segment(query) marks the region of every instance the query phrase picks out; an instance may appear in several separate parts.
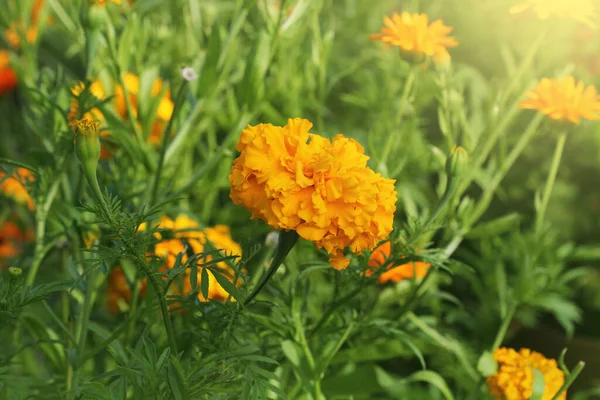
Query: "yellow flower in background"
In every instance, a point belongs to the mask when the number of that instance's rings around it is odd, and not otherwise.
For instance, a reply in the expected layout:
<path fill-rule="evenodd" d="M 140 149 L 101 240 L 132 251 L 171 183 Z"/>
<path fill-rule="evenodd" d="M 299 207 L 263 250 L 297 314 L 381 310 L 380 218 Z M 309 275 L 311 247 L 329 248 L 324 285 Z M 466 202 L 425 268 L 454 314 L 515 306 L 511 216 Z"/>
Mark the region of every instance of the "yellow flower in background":
<path fill-rule="evenodd" d="M 381 28 L 381 33 L 371 35 L 370 40 L 378 40 L 391 45 L 399 47 L 406 52 L 433 57 L 434 61 L 440 63 L 446 62 L 450 60 L 450 56 L 447 49 L 458 46 L 458 43 L 454 37 L 447 36 L 452 30 L 452 28 L 444 25 L 442 21 L 438 19 L 430 24 L 427 14 L 411 14 L 405 11 L 401 15 L 394 13 L 391 18 L 386 16 L 384 20 L 385 27 Z"/>
<path fill-rule="evenodd" d="M 174 106 L 169 89 L 166 89 L 160 98 L 159 103 L 148 140 L 149 143 L 155 144 L 159 143 L 166 124 L 171 117 Z M 79 118 L 85 118 L 92 119 L 102 122 L 106 119 L 101 111 L 95 108 L 80 117 L 80 97 L 86 87 L 82 82 L 78 82 L 71 90 L 73 97 L 70 107 L 68 118 L 71 120 Z M 139 76 L 128 72 L 124 74 L 125 89 L 128 93 L 134 119 L 138 120 L 138 104 L 140 93 L 140 87 Z M 128 114 L 124 88 L 119 84 L 114 85 L 114 97 L 113 102 L 114 110 L 121 119 L 127 120 Z M 109 95 L 100 81 L 96 80 L 90 84 L 89 89 L 90 93 L 99 100 L 104 100 Z M 156 98 L 161 92 L 163 88 L 163 81 L 160 79 L 156 79 L 153 84 L 150 94 L 152 98 Z M 101 159 L 107 159 L 111 154 L 111 149 L 103 143 L 101 155 Z M 105 138 L 110 136 L 110 132 L 103 129 L 102 134 Z"/>
<path fill-rule="evenodd" d="M 513 14 L 517 14 L 530 11 L 535 12 L 538 18 L 544 20 L 553 17 L 576 20 L 577 21 L 586 24 L 591 27 L 596 27 L 595 21 L 597 18 L 596 8 L 592 0 L 527 0 L 510 8 L 509 12 Z"/>
<path fill-rule="evenodd" d="M 27 185 L 30 185 L 35 179 L 34 173 L 25 168 L 17 168 L 15 173 L 7 177 L 5 172 L 0 171 L 0 192 L 7 196 L 12 198 L 19 203 L 26 204 L 30 210 L 34 210 L 34 203 L 27 190 Z"/>
<path fill-rule="evenodd" d="M 386 267 L 386 271 L 379 276 L 378 283 L 383 284 L 390 282 L 396 283 L 406 279 L 411 279 L 413 278 L 420 279 L 426 276 L 431 266 L 431 264 L 420 261 L 406 263 L 394 266 L 385 264 L 391 253 L 391 247 L 392 245 L 390 241 L 386 241 L 375 249 L 369 259 L 368 264 L 369 269 L 366 272 L 366 276 L 372 276 L 378 269 Z"/>
<path fill-rule="evenodd" d="M 540 371 L 544 375 L 545 389 L 543 395 L 542 400 L 551 400 L 562 386 L 564 382 L 564 375 L 563 371 L 559 369 L 555 360 L 546 358 L 540 353 L 523 348 L 518 353 L 516 350 L 507 348 L 500 348 L 495 351 L 493 355 L 498 363 L 498 371 L 493 375 L 487 378 L 487 383 L 491 394 L 494 398 L 510 400 L 526 400 L 530 398 L 533 392 L 534 368 Z M 558 400 L 566 400 L 566 391 L 559 396 Z"/>
<path fill-rule="evenodd" d="M 579 123 L 581 119 L 596 120 L 600 119 L 600 96 L 595 87 L 591 85 L 586 88 L 582 81 L 575 82 L 575 79 L 571 76 L 555 80 L 555 79 L 544 78 L 530 91 L 526 92 L 526 98 L 520 102 L 520 108 L 525 109 L 535 109 L 554 120 L 565 121 L 569 121 L 575 124 Z"/>
<path fill-rule="evenodd" d="M 108 288 L 107 295 L 105 300 L 108 311 L 112 314 L 118 314 L 121 310 L 120 303 L 123 302 L 130 305 L 132 294 L 127 279 L 121 267 L 117 267 L 108 275 Z M 140 288 L 140 297 L 144 299 L 146 292 L 146 279 L 144 279 L 138 283 Z"/>
<path fill-rule="evenodd" d="M 25 31 L 24 25 L 22 21 L 14 21 L 10 23 L 10 28 L 5 31 L 5 37 L 9 44 L 15 49 L 20 48 L 21 41 L 21 37 L 24 37 L 27 43 L 33 43 L 37 40 L 38 32 L 39 14 L 44 6 L 45 0 L 35 0 L 32 7 L 29 27 Z M 52 23 L 52 19 L 49 17 L 47 22 Z"/>
<path fill-rule="evenodd" d="M 209 241 L 215 249 L 220 251 L 225 256 L 242 256 L 242 247 L 231 238 L 229 227 L 222 225 L 201 229 L 196 221 L 184 215 L 180 215 L 174 219 L 164 216 L 160 219 L 159 228 L 173 231 L 174 238 L 163 238 L 159 232 L 154 235 L 160 240 L 154 247 L 154 253 L 164 260 L 166 270 L 174 267 L 178 255 L 183 252 L 182 263 L 185 263 L 188 259 L 186 252 L 186 242 L 194 254 L 209 252 L 212 248 L 208 246 Z M 214 300 L 225 301 L 229 296 L 228 292 L 219 284 L 211 271 L 207 270 L 209 279 L 208 300 L 200 292 L 198 298 L 202 301 Z M 182 274 L 183 278 L 179 290 L 175 290 L 178 294 L 187 295 L 192 292 L 190 281 L 190 268 Z M 233 281 L 234 271 L 226 262 L 222 261 L 214 265 L 221 273 Z M 199 265 L 198 272 L 198 284 L 200 288 L 202 271 L 201 265 L 214 260 L 213 254 L 196 260 Z M 140 227 L 140 231 L 146 229 L 145 225 Z"/>
<path fill-rule="evenodd" d="M 265 124 L 247 127 L 242 133 L 236 148 L 241 154 L 235 160 L 229 179 L 231 185 L 230 196 L 235 204 L 242 205 L 252 212 L 252 218 L 260 218 L 275 229 L 295 230 L 300 237 L 315 243 L 318 248 L 324 248 L 330 256 L 330 264 L 337 269 L 345 269 L 351 261 L 343 255 L 346 247 L 358 255 L 364 250 L 374 248 L 379 241 L 386 238 L 393 229 L 393 218 L 397 200 L 393 180 L 384 178 L 366 166 L 368 158 L 358 142 L 339 134 L 332 140 L 308 132 L 313 125 L 308 120 L 297 118 L 288 120 L 288 124 L 282 127 Z"/>

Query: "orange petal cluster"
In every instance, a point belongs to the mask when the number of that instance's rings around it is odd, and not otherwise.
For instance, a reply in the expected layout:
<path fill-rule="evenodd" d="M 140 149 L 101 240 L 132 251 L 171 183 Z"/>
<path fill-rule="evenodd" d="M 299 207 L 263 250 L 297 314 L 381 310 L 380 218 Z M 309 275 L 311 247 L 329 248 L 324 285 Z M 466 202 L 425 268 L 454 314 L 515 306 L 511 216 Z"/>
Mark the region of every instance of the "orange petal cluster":
<path fill-rule="evenodd" d="M 405 11 L 401 15 L 394 13 L 391 18 L 386 16 L 384 20 L 385 27 L 382 28 L 380 33 L 371 35 L 370 40 L 378 40 L 391 45 L 399 47 L 404 51 L 418 55 L 433 57 L 434 61 L 438 63 L 444 63 L 450 60 L 450 56 L 447 49 L 459 46 L 455 38 L 447 35 L 452 31 L 452 28 L 444 25 L 439 19 L 429 23 L 429 17 L 425 14 L 411 14 Z"/>
<path fill-rule="evenodd" d="M 13 91 L 16 87 L 18 83 L 18 79 L 15 71 L 10 65 L 10 55 L 8 51 L 4 50 L 0 50 L 0 96 Z"/>
<path fill-rule="evenodd" d="M 165 260 L 165 268 L 170 269 L 174 266 L 178 255 L 183 252 L 182 263 L 186 262 L 188 258 L 186 254 L 186 245 L 182 239 L 190 246 L 194 254 L 211 251 L 207 245 L 209 241 L 215 249 L 220 250 L 223 255 L 230 256 L 242 256 L 241 246 L 231 238 L 229 226 L 221 225 L 209 228 L 201 229 L 196 221 L 184 215 L 180 215 L 173 219 L 166 217 L 162 217 L 159 224 L 159 228 L 168 229 L 174 232 L 174 238 L 162 240 L 154 246 L 154 253 Z M 219 284 L 211 271 L 207 270 L 209 279 L 208 300 L 200 292 L 198 296 L 201 301 L 215 300 L 224 301 L 230 296 L 223 287 Z M 190 281 L 190 269 L 186 269 L 181 282 L 180 295 L 186 295 L 192 292 Z M 234 272 L 228 264 L 222 261 L 214 266 L 224 275 L 233 280 Z M 202 264 L 210 262 L 214 257 L 208 256 L 198 260 L 198 286 L 201 282 Z M 160 234 L 156 234 L 158 239 L 163 239 Z"/>
<path fill-rule="evenodd" d="M 553 17 L 565 19 L 571 19 L 587 25 L 592 28 L 596 28 L 597 12 L 593 0 L 526 0 L 508 9 L 511 14 L 518 14 L 531 11 L 535 13 L 539 19 L 544 20 Z"/>
<path fill-rule="evenodd" d="M 155 144 L 159 143 L 166 124 L 173 112 L 174 104 L 171 98 L 170 90 L 166 89 L 159 100 L 159 103 L 148 139 L 149 143 Z M 86 87 L 82 82 L 78 82 L 71 90 L 74 97 L 71 102 L 68 119 L 73 120 L 84 118 L 95 120 L 101 122 L 105 120 L 104 116 L 100 110 L 96 108 L 82 114 L 81 110 L 80 97 Z M 138 105 L 140 94 L 140 84 L 139 77 L 132 73 L 126 72 L 123 77 L 125 88 L 128 93 L 134 119 L 137 120 L 139 111 Z M 116 113 L 122 120 L 127 120 L 128 116 L 127 104 L 125 97 L 125 91 L 119 83 L 114 86 L 114 93 L 113 106 Z M 107 96 L 107 92 L 100 81 L 96 80 L 89 85 L 89 92 L 99 100 L 105 100 Z M 160 95 L 163 90 L 163 81 L 160 79 L 156 79 L 153 84 L 150 95 L 152 99 Z M 111 152 L 108 147 L 103 146 L 102 151 L 101 158 L 105 159 L 110 156 Z M 109 131 L 102 131 L 102 136 L 110 136 Z"/>
<path fill-rule="evenodd" d="M 128 281 L 120 265 L 111 272 L 108 278 L 108 290 L 106 300 L 106 304 L 108 311 L 112 314 L 118 314 L 121 309 L 119 303 L 122 301 L 130 305 L 132 295 Z M 145 298 L 146 288 L 146 281 L 145 279 L 137 284 L 140 286 L 140 296 Z"/>
<path fill-rule="evenodd" d="M 17 168 L 15 173 L 7 177 L 5 172 L 0 171 L 0 192 L 7 196 L 12 198 L 19 203 L 27 205 L 30 210 L 34 210 L 34 203 L 27 190 L 27 186 L 31 184 L 35 179 L 33 172 L 25 168 Z"/>
<path fill-rule="evenodd" d="M 427 274 L 431 264 L 419 261 L 401 264 L 396 266 L 388 265 L 386 266 L 386 262 L 391 254 L 391 247 L 392 245 L 390 241 L 386 241 L 377 247 L 373 252 L 369 259 L 368 264 L 369 269 L 366 272 L 366 276 L 371 276 L 380 268 L 386 267 L 386 271 L 379 276 L 378 283 L 383 284 L 390 282 L 396 283 L 406 279 L 413 279 L 411 278 L 421 279 Z"/>
<path fill-rule="evenodd" d="M 487 378 L 487 382 L 491 395 L 495 398 L 509 400 L 529 400 L 533 393 L 533 386 L 534 374 L 533 369 L 536 369 L 542 373 L 544 377 L 545 387 L 542 400 L 551 400 L 564 383 L 564 375 L 563 371 L 559 369 L 555 360 L 546 358 L 540 353 L 524 348 L 518 352 L 514 349 L 506 348 L 500 348 L 495 351 L 493 355 L 499 365 L 498 370 L 495 374 Z M 566 392 L 563 392 L 558 398 L 558 400 L 566 400 Z"/>
<path fill-rule="evenodd" d="M 24 232 L 18 225 L 11 221 L 7 220 L 0 224 L 0 269 L 8 266 L 10 261 L 21 254 L 23 244 L 32 240 L 32 234 Z"/>
<path fill-rule="evenodd" d="M 21 37 L 24 37 L 28 43 L 33 43 L 37 40 L 38 32 L 39 14 L 44 6 L 45 0 L 34 0 L 31 12 L 30 22 L 26 30 L 22 21 L 15 21 L 10 24 L 10 28 L 5 31 L 5 37 L 9 44 L 15 49 L 20 49 Z M 51 23 L 53 19 L 49 18 L 49 22 Z"/>
<path fill-rule="evenodd" d="M 236 148 L 242 154 L 235 159 L 229 178 L 231 185 L 230 196 L 235 204 L 242 205 L 252 212 L 252 218 L 260 218 L 275 229 L 294 230 L 303 238 L 314 242 L 318 248 L 324 248 L 330 256 L 330 264 L 337 269 L 345 269 L 350 262 L 343 252 L 348 246 L 352 252 L 359 254 L 364 250 L 374 248 L 379 241 L 386 238 L 393 229 L 393 219 L 397 199 L 393 180 L 384 178 L 366 166 L 368 159 L 359 143 L 340 134 L 331 140 L 309 132 L 312 126 L 308 120 L 297 118 L 288 120 L 287 125 L 282 127 L 266 124 L 247 127 L 242 133 Z"/>
<path fill-rule="evenodd" d="M 576 82 L 573 76 L 569 76 L 559 79 L 554 79 L 544 78 L 530 91 L 526 93 L 526 98 L 520 102 L 520 108 L 525 109 L 535 109 L 554 120 L 563 121 L 568 121 L 575 124 L 579 123 L 581 119 L 596 120 L 600 119 L 600 96 L 593 85 L 586 87 L 582 81 Z"/>

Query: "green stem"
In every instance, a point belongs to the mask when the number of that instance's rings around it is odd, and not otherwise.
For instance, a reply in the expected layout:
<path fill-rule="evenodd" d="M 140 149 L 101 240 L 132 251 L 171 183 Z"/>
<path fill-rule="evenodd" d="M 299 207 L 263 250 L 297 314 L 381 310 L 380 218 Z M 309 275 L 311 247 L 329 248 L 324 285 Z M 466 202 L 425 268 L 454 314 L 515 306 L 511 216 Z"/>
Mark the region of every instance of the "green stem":
<path fill-rule="evenodd" d="M 464 229 L 466 231 L 480 218 L 487 209 L 492 200 L 496 190 L 506 175 L 526 146 L 537 132 L 537 129 L 542 120 L 543 116 L 542 114 L 538 114 L 529 125 L 524 133 L 520 137 L 518 141 L 513 148 L 502 165 L 489 184 L 485 188 L 481 199 L 468 220 Z"/>
<path fill-rule="evenodd" d="M 26 286 L 32 286 L 35 280 L 37 273 L 46 253 L 49 249 L 44 245 L 45 237 L 45 231 L 47 215 L 50 208 L 58 191 L 61 180 L 56 178 L 52 184 L 48 192 L 44 203 L 36 209 L 36 243 L 34 249 L 34 257 L 26 281 Z"/>
<path fill-rule="evenodd" d="M 162 136 L 159 151 L 159 159 L 155 176 L 150 187 L 150 196 L 148 199 L 147 205 L 151 206 L 156 199 L 157 194 L 162 173 L 163 173 L 166 150 L 172 128 L 178 112 L 180 109 L 184 99 L 185 89 L 188 82 L 185 78 L 180 86 L 175 99 L 174 108 L 171 117 L 168 122 Z"/>
<path fill-rule="evenodd" d="M 398 122 L 400 122 L 403 116 L 405 109 L 405 107 L 416 77 L 417 67 L 411 67 L 411 68 L 406 79 L 400 101 L 400 105 L 398 113 Z M 386 142 L 382 153 L 379 161 L 381 166 L 379 169 L 382 167 L 387 169 L 387 161 L 393 145 L 395 139 L 397 139 L 396 135 L 390 134 Z"/>
<path fill-rule="evenodd" d="M 95 279 L 96 281 L 97 270 L 95 269 L 90 272 L 87 278 L 87 285 L 83 304 L 81 310 L 81 314 L 79 327 L 77 337 L 78 353 L 77 351 L 78 357 L 83 355 L 85 349 L 88 327 L 91 311 L 94 301 Z M 77 364 L 77 368 L 81 367 Z"/>
<path fill-rule="evenodd" d="M 281 231 L 279 235 L 279 243 L 270 266 L 257 285 L 243 303 L 244 307 L 248 306 L 251 302 L 258 294 L 276 272 L 296 243 L 299 237 L 296 231 Z"/>
<path fill-rule="evenodd" d="M 582 371 L 585 366 L 585 364 L 583 361 L 579 361 L 579 362 L 573 370 L 568 376 L 565 382 L 561 387 L 557 393 L 552 397 L 552 400 L 558 400 L 563 393 L 569 388 L 576 379 L 578 376 Z"/>
<path fill-rule="evenodd" d="M 565 144 L 567 135 L 566 132 L 562 132 L 558 137 L 552 162 L 550 171 L 547 178 L 540 207 L 536 215 L 535 229 L 538 234 L 541 230 L 545 215 L 557 174 Z"/>
<path fill-rule="evenodd" d="M 505 317 L 492 345 L 491 352 L 493 353 L 502 343 L 505 337 L 511 322 L 516 311 L 516 306 L 513 306 L 510 310 Z"/>

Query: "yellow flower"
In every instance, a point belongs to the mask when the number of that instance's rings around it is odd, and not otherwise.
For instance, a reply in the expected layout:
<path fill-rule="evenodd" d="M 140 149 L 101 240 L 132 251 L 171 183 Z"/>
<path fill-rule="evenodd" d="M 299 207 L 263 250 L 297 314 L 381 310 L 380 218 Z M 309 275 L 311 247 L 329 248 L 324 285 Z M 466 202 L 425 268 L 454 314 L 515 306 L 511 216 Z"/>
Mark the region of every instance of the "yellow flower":
<path fill-rule="evenodd" d="M 171 230 L 174 234 L 174 238 L 161 240 L 162 236 L 159 232 L 155 236 L 161 241 L 154 246 L 154 253 L 165 261 L 165 268 L 170 269 L 174 267 L 178 255 L 183 252 L 182 264 L 188 260 L 186 249 L 183 239 L 188 243 L 194 254 L 207 252 L 211 249 L 206 246 L 210 242 L 215 249 L 220 251 L 225 256 L 242 256 L 241 246 L 231 238 L 229 227 L 221 225 L 209 228 L 201 229 L 196 221 L 181 214 L 174 219 L 165 216 L 160 219 L 159 228 Z M 226 290 L 219 284 L 211 271 L 207 270 L 209 280 L 208 299 L 204 298 L 201 292 L 197 297 L 202 301 L 214 300 L 225 301 L 229 296 Z M 175 290 L 178 294 L 186 295 L 192 292 L 190 281 L 190 269 L 187 269 L 183 275 L 179 290 Z M 234 275 L 234 271 L 226 262 L 222 261 L 217 263 L 215 267 L 232 282 Z M 198 267 L 198 285 L 201 285 L 202 265 L 208 263 L 214 259 L 213 254 L 197 260 Z M 146 229 L 145 225 L 140 227 L 140 231 Z"/>
<path fill-rule="evenodd" d="M 551 400 L 564 383 L 564 373 L 558 367 L 555 359 L 546 359 L 542 354 L 524 348 L 517 352 L 516 350 L 507 348 L 498 348 L 493 355 L 499 365 L 498 370 L 495 374 L 487 378 L 487 382 L 492 396 L 498 399 L 515 400 L 525 400 L 531 397 L 533 390 L 533 384 L 534 376 L 533 369 L 537 369 L 543 374 L 545 383 L 545 389 L 543 395 L 542 400 Z M 566 391 L 559 396 L 558 400 L 566 400 Z"/>
<path fill-rule="evenodd" d="M 566 19 L 572 19 L 585 24 L 593 28 L 597 27 L 594 21 L 597 17 L 596 9 L 592 0 L 525 0 L 525 1 L 510 8 L 509 11 L 512 14 L 519 14 L 530 10 L 536 13 L 537 17 L 543 20 L 547 19 L 551 17 L 556 17 Z"/>
<path fill-rule="evenodd" d="M 548 116 L 554 120 L 567 121 L 578 124 L 581 118 L 591 120 L 596 120 L 600 119 L 600 96 L 593 85 L 586 87 L 581 80 L 576 83 L 572 75 L 558 80 L 545 78 L 542 79 L 539 84 L 530 91 L 526 93 L 527 98 L 521 101 L 520 108 L 525 109 L 535 109 Z"/>
<path fill-rule="evenodd" d="M 446 36 L 452 31 L 451 27 L 445 26 L 441 20 L 437 20 L 429 24 L 429 20 L 427 14 L 411 14 L 404 11 L 401 15 L 394 13 L 391 18 L 386 16 L 384 20 L 385 27 L 381 28 L 381 33 L 371 35 L 370 40 L 378 40 L 391 45 L 399 47 L 406 52 L 433 57 L 434 61 L 440 63 L 446 62 L 450 60 L 450 56 L 446 48 L 458 47 L 458 42 L 452 37 Z"/>
<path fill-rule="evenodd" d="M 252 218 L 260 218 L 275 229 L 294 230 L 303 238 L 314 242 L 318 248 L 324 248 L 330 256 L 330 264 L 337 269 L 345 269 L 349 263 L 343 252 L 348 246 L 352 252 L 359 254 L 364 250 L 374 248 L 378 241 L 386 238 L 393 229 L 393 217 L 397 200 L 393 180 L 387 179 L 367 167 L 367 157 L 359 143 L 340 134 L 331 141 L 318 135 L 309 133 L 312 125 L 308 120 L 297 118 L 288 120 L 288 124 L 282 127 L 265 124 L 247 127 L 242 133 L 237 146 L 240 156 L 235 160 L 229 179 L 231 185 L 230 196 L 235 204 L 242 205 L 252 212 Z"/>
<path fill-rule="evenodd" d="M 25 168 L 17 168 L 15 173 L 8 177 L 7 178 L 4 172 L 0 171 L 0 192 L 12 198 L 19 203 L 27 205 L 30 210 L 34 210 L 34 203 L 27 190 L 27 186 L 31 184 L 35 179 L 34 174 L 29 170 Z"/>
<path fill-rule="evenodd" d="M 385 267 L 386 271 L 379 276 L 378 283 L 383 284 L 390 282 L 396 283 L 406 279 L 411 279 L 413 278 L 420 279 L 426 276 L 431 265 L 431 264 L 419 261 L 401 264 L 396 266 L 386 265 L 386 261 L 391 255 L 391 241 L 386 241 L 375 249 L 369 259 L 368 264 L 369 268 L 366 272 L 366 276 L 370 276 L 376 272 L 380 268 Z"/>
<path fill-rule="evenodd" d="M 165 125 L 170 118 L 173 112 L 174 105 L 171 97 L 170 90 L 166 89 L 160 99 L 158 107 L 148 140 L 149 143 L 156 144 L 160 142 Z M 68 116 L 69 120 L 80 118 L 94 119 L 100 122 L 105 120 L 104 116 L 101 111 L 95 108 L 80 117 L 80 106 L 79 97 L 85 88 L 83 83 L 79 81 L 71 90 L 74 97 L 71 102 L 70 110 Z M 134 119 L 138 119 L 138 100 L 140 93 L 140 85 L 138 76 L 132 73 L 126 72 L 124 76 L 125 87 L 128 93 Z M 113 102 L 115 111 L 121 119 L 126 120 L 128 115 L 126 101 L 122 85 L 117 84 L 114 88 L 114 98 Z M 105 89 L 100 81 L 96 80 L 90 84 L 89 91 L 99 100 L 105 100 L 107 96 Z M 160 79 L 156 79 L 153 84 L 151 92 L 151 97 L 155 98 L 161 93 L 163 86 L 163 81 Z M 111 154 L 111 149 L 103 145 L 101 155 L 101 159 L 107 159 Z M 108 131 L 103 131 L 101 136 L 110 136 Z"/>

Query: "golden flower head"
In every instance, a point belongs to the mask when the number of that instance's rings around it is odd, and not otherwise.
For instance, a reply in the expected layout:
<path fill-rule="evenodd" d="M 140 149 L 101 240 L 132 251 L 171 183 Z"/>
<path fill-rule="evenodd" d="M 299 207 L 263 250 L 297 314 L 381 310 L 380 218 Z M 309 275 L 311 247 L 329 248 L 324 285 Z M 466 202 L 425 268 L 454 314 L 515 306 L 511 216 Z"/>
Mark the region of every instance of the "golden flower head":
<path fill-rule="evenodd" d="M 171 117 L 174 108 L 174 104 L 171 98 L 170 90 L 163 90 L 163 81 L 157 78 L 153 83 L 150 94 L 151 98 L 154 99 L 162 93 L 162 96 L 158 100 L 159 104 L 151 126 L 151 131 L 148 137 L 148 142 L 154 144 L 158 144 L 162 136 L 166 123 Z M 114 85 L 114 98 L 113 102 L 114 110 L 121 119 L 127 120 L 128 114 L 127 103 L 125 97 L 125 90 L 128 93 L 134 119 L 138 120 L 138 102 L 140 94 L 140 81 L 138 76 L 132 73 L 126 72 L 123 77 L 125 89 L 119 84 Z M 101 122 L 105 119 L 103 114 L 99 109 L 95 108 L 83 114 L 81 110 L 80 97 L 84 91 L 85 86 L 82 82 L 78 82 L 71 90 L 74 97 L 71 102 L 68 119 L 73 120 L 79 118 L 92 119 Z M 107 96 L 107 92 L 102 84 L 99 80 L 94 80 L 89 87 L 89 91 L 97 100 L 105 100 Z M 111 150 L 105 146 L 102 146 L 101 158 L 104 159 L 111 155 Z M 101 136 L 109 136 L 109 132 L 103 131 Z M 139 121 L 136 122 L 141 125 Z"/>
<path fill-rule="evenodd" d="M 401 15 L 394 13 L 391 18 L 386 16 L 384 20 L 385 27 L 381 28 L 381 33 L 371 35 L 370 40 L 378 40 L 391 45 L 399 47 L 406 52 L 432 57 L 436 63 L 443 63 L 450 60 L 450 56 L 446 48 L 458 47 L 458 43 L 454 37 L 447 36 L 452 30 L 452 28 L 444 25 L 442 21 L 438 19 L 430 24 L 427 14 L 411 14 L 404 11 Z"/>
<path fill-rule="evenodd" d="M 533 386 L 534 374 L 533 369 L 536 369 L 542 373 L 544 377 L 545 387 L 542 400 L 551 400 L 564 383 L 564 375 L 563 371 L 559 369 L 555 360 L 546 358 L 541 354 L 525 348 L 517 352 L 516 350 L 507 348 L 500 348 L 495 350 L 493 355 L 498 364 L 498 369 L 495 374 L 487 378 L 487 382 L 491 395 L 497 399 L 518 400 L 525 400 L 530 398 L 533 393 Z M 559 396 L 558 400 L 566 400 L 566 391 Z"/>
<path fill-rule="evenodd" d="M 586 88 L 582 81 L 575 82 L 575 79 L 571 76 L 555 80 L 555 79 L 544 78 L 530 91 L 526 93 L 526 98 L 520 102 L 520 108 L 525 109 L 535 109 L 554 120 L 563 121 L 569 121 L 577 125 L 581 119 L 596 120 L 600 119 L 600 96 L 595 87 L 591 85 Z"/>
<path fill-rule="evenodd" d="M 393 180 L 384 178 L 366 166 L 368 158 L 359 143 L 340 134 L 331 141 L 318 135 L 309 132 L 312 125 L 308 120 L 297 118 L 288 120 L 288 124 L 282 127 L 265 124 L 249 126 L 243 131 L 237 146 L 240 156 L 235 160 L 229 179 L 231 185 L 230 196 L 235 204 L 242 205 L 252 212 L 252 218 L 260 218 L 276 229 L 294 230 L 303 238 L 314 242 L 318 248 L 324 248 L 330 256 L 330 264 L 337 269 L 344 269 L 350 263 L 343 253 L 346 247 L 358 255 L 364 250 L 374 248 L 377 243 L 388 236 L 393 228 L 393 218 L 397 200 Z"/>
<path fill-rule="evenodd" d="M 186 248 L 187 243 L 190 247 L 194 254 L 209 252 L 212 247 L 225 256 L 242 256 L 241 246 L 231 238 L 229 227 L 222 225 L 201 229 L 196 221 L 184 215 L 180 215 L 173 219 L 165 216 L 161 217 L 159 228 L 172 230 L 174 238 L 164 239 L 160 233 L 154 234 L 160 241 L 154 245 L 153 253 L 162 258 L 166 269 L 170 269 L 174 267 L 178 255 L 183 252 L 182 261 L 184 264 L 188 259 Z M 198 296 L 201 302 L 211 300 L 224 301 L 229 297 L 229 293 L 218 283 L 212 271 L 206 270 L 209 278 L 208 292 L 208 300 L 200 292 Z M 187 295 L 192 292 L 190 280 L 190 270 L 188 269 L 183 275 L 178 294 Z M 232 282 L 234 277 L 234 271 L 224 260 L 214 266 Z M 214 255 L 208 255 L 197 260 L 199 268 L 197 282 L 201 286 L 202 264 L 209 263 L 214 259 Z M 140 230 L 147 229 L 143 225 Z"/>
<path fill-rule="evenodd" d="M 508 9 L 511 14 L 517 14 L 529 11 L 533 11 L 540 19 L 544 20 L 553 17 L 576 20 L 593 28 L 597 27 L 594 21 L 598 18 L 593 0 L 526 0 Z"/>
<path fill-rule="evenodd" d="M 7 196 L 12 198 L 19 203 L 27 205 L 30 210 L 34 210 L 34 203 L 28 192 L 27 188 L 35 179 L 34 173 L 25 168 L 17 168 L 15 172 L 12 175 L 7 177 L 4 172 L 0 171 L 0 192 Z"/>
<path fill-rule="evenodd" d="M 379 276 L 378 283 L 383 284 L 389 282 L 397 283 L 405 279 L 413 279 L 411 278 L 421 279 L 427 274 L 431 264 L 419 261 L 401 264 L 396 266 L 391 265 L 387 265 L 387 260 L 390 258 L 392 245 L 390 241 L 386 241 L 377 247 L 370 256 L 368 263 L 368 268 L 366 272 L 366 276 L 372 276 L 378 269 L 386 267 L 386 271 Z"/>

